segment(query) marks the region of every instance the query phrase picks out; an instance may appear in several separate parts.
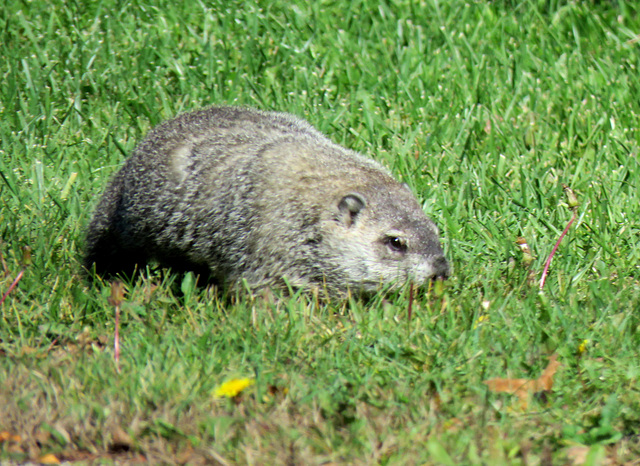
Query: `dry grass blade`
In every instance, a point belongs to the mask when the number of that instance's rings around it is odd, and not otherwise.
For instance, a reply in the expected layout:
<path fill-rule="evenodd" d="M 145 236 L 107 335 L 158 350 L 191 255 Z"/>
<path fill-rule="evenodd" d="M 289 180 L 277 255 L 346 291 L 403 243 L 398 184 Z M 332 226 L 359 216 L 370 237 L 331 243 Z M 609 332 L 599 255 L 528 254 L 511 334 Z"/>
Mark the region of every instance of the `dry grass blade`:
<path fill-rule="evenodd" d="M 121 304 L 124 299 L 124 294 L 126 290 L 124 284 L 120 281 L 111 282 L 111 294 L 108 300 L 111 305 L 115 307 L 115 320 L 114 343 L 114 358 L 116 366 L 116 370 L 119 372 L 120 349 L 119 336 L 119 326 L 120 308 Z"/>
<path fill-rule="evenodd" d="M 7 290 L 0 299 L 0 305 L 2 305 L 5 301 L 8 296 L 21 280 L 24 274 L 26 267 L 31 264 L 31 248 L 28 246 L 24 246 L 22 249 L 23 253 L 22 258 L 22 268 Z M 2 259 L 2 266 L 5 274 L 8 273 L 6 266 L 6 262 L 5 264 L 4 259 L 0 254 L 0 258 Z"/>
<path fill-rule="evenodd" d="M 566 235 L 577 216 L 577 210 L 579 203 L 572 189 L 566 185 L 563 185 L 563 189 L 565 193 L 569 207 L 572 211 L 572 217 L 561 234 L 554 246 L 545 264 L 538 289 L 542 290 L 544 286 L 545 282 L 552 259 L 556 252 L 562 240 Z"/>

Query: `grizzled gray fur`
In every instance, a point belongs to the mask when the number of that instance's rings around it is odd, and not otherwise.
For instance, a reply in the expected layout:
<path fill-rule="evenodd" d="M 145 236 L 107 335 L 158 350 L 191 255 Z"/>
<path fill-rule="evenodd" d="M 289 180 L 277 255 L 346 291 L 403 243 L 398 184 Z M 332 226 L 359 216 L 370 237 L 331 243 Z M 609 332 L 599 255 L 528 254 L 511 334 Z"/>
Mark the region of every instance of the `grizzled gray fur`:
<path fill-rule="evenodd" d="M 221 285 L 238 286 L 244 278 L 250 287 L 281 286 L 285 279 L 295 288 L 317 288 L 331 295 L 342 295 L 348 290 L 358 293 L 374 292 L 382 286 L 396 287 L 409 280 L 417 284 L 448 276 L 449 268 L 439 242 L 437 227 L 425 214 L 408 188 L 392 178 L 386 169 L 368 158 L 333 143 L 306 122 L 291 115 L 236 107 L 212 107 L 183 115 L 159 125 L 149 133 L 108 185 L 88 229 L 85 267 L 102 275 L 129 274 L 152 259 L 176 269 L 200 272 Z"/>

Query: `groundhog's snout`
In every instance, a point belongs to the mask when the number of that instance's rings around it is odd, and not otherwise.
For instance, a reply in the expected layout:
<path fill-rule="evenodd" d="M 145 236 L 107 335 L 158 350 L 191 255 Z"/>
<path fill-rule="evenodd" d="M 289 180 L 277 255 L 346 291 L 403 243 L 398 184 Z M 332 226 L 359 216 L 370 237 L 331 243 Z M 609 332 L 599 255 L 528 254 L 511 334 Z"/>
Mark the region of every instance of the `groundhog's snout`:
<path fill-rule="evenodd" d="M 432 279 L 434 280 L 439 279 L 445 279 L 449 278 L 450 274 L 450 269 L 449 264 L 446 258 L 442 255 L 434 259 L 432 266 L 433 266 L 434 272 Z"/>

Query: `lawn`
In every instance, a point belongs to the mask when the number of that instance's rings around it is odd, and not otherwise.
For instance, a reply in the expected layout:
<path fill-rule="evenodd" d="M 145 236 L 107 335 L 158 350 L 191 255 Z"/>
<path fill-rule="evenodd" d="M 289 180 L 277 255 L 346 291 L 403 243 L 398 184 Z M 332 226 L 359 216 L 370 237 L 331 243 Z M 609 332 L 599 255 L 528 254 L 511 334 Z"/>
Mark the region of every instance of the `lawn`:
<path fill-rule="evenodd" d="M 374 1 L 260 2 L 158 1 L 42 2 L 14 0 L 0 5 L 0 295 L 20 279 L 0 306 L 0 462 L 47 461 L 194 464 L 538 464 L 620 464 L 640 458 L 640 4 L 622 1 Z M 179 113 L 213 104 L 243 105 L 298 114 L 336 142 L 380 161 L 413 190 L 429 216 L 437 222 L 454 275 L 443 286 L 329 303 L 304 293 L 233 294 L 197 286 L 195 277 L 151 268 L 144 278 L 127 283 L 117 328 L 110 282 L 87 282 L 81 271 L 84 231 L 104 185 L 151 127 Z M 512 394 L 491 389 L 490 379 L 535 379 L 542 376 L 548 385 Z M 251 384 L 234 397 L 220 392 L 221 384 L 247 378 Z M 575 211 L 575 220 L 559 244 L 541 290 L 542 268 Z M 118 327 L 121 353 L 116 361 L 113 340 Z M 576 195 L 579 205 L 573 208 L 564 185 Z"/>

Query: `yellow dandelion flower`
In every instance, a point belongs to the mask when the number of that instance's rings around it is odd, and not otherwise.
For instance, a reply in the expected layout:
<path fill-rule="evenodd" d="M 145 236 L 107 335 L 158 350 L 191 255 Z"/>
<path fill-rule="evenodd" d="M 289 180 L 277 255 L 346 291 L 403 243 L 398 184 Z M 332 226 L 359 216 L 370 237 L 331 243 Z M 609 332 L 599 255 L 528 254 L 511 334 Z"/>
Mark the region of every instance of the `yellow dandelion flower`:
<path fill-rule="evenodd" d="M 231 398 L 235 397 L 248 387 L 254 384 L 254 380 L 247 378 L 242 378 L 240 379 L 232 379 L 227 381 L 220 385 L 215 389 L 214 396 L 217 398 L 221 398 L 226 397 Z"/>
<path fill-rule="evenodd" d="M 473 327 L 473 329 L 477 329 L 481 324 L 488 321 L 489 320 L 489 316 L 487 314 L 483 314 L 478 317 Z"/>
<path fill-rule="evenodd" d="M 586 350 L 589 343 L 589 341 L 588 339 L 584 339 L 580 344 L 578 348 L 578 354 L 583 354 Z"/>

